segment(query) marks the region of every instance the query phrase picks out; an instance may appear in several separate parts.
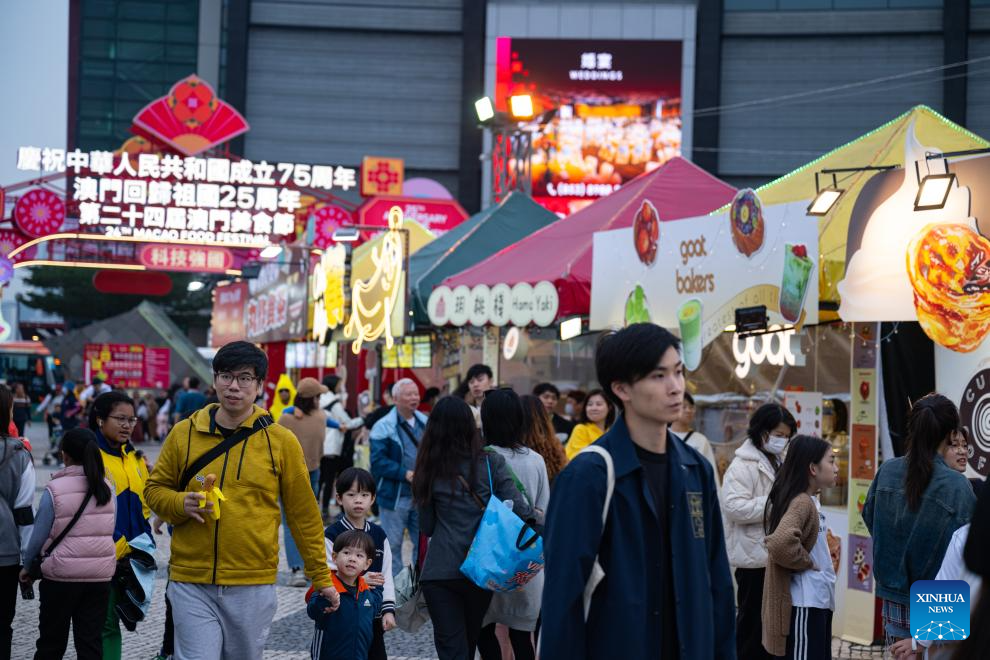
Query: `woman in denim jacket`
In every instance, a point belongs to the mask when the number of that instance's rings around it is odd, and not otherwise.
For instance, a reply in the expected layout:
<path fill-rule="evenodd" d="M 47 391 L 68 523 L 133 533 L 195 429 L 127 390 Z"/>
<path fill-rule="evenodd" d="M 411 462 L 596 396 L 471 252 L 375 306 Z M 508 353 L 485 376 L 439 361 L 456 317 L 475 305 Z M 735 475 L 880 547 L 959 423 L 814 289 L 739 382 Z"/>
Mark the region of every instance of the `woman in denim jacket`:
<path fill-rule="evenodd" d="M 905 456 L 884 461 L 870 487 L 862 514 L 873 539 L 874 565 L 878 596 L 883 599 L 883 619 L 888 646 L 897 640 L 910 637 L 909 623 L 910 589 L 914 581 L 935 579 L 953 532 L 970 520 L 975 503 L 973 489 L 962 474 L 946 464 L 941 453 L 960 423 L 957 407 L 946 397 L 933 392 L 918 400 L 909 413 L 907 425 L 907 452 Z"/>

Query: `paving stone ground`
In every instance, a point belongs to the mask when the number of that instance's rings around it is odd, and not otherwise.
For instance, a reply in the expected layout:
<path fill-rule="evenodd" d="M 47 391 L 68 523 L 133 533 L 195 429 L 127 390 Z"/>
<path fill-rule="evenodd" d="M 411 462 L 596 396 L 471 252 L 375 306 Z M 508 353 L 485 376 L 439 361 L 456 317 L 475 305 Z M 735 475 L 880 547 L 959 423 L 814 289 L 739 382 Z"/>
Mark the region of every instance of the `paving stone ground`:
<path fill-rule="evenodd" d="M 280 551 L 280 570 L 277 587 L 278 607 L 265 650 L 265 659 L 303 660 L 309 658 L 309 645 L 312 634 L 312 622 L 306 615 L 303 597 L 306 590 L 287 586 L 288 573 L 282 544 Z M 123 630 L 123 657 L 127 660 L 150 660 L 157 654 L 161 641 L 165 618 L 164 594 L 169 548 L 169 536 L 158 536 L 159 577 L 149 614 L 133 633 Z M 432 640 L 432 628 L 428 623 L 414 635 L 397 630 L 386 634 L 386 645 L 390 660 L 432 660 L 436 657 Z M 14 624 L 12 658 L 26 659 L 32 657 L 37 636 L 38 602 L 18 600 Z M 38 496 L 54 470 L 43 465 L 41 461 L 48 443 L 43 425 L 35 423 L 27 431 L 32 442 L 38 473 Z M 861 647 L 835 638 L 832 645 L 833 658 L 883 658 L 880 647 Z M 157 457 L 159 445 L 140 445 L 153 462 Z M 75 660 L 76 656 L 71 643 L 65 658 Z M 404 554 L 409 555 L 408 542 Z"/>

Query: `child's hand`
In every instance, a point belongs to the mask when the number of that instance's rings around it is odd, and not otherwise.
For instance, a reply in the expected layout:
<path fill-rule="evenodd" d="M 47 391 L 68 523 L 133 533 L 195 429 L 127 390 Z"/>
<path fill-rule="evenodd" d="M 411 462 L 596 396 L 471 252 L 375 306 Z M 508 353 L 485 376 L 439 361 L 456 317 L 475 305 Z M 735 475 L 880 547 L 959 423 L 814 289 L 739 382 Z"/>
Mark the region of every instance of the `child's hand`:
<path fill-rule="evenodd" d="M 397 624 L 393 613 L 390 612 L 383 615 L 382 619 L 382 623 L 383 631 L 387 632 L 396 628 Z"/>
<path fill-rule="evenodd" d="M 364 575 L 365 582 L 370 586 L 375 587 L 383 586 L 385 582 L 385 578 L 383 573 L 379 572 L 369 572 Z"/>
<path fill-rule="evenodd" d="M 340 603 L 340 595 L 334 587 L 330 586 L 322 589 L 318 592 L 321 596 L 329 601 L 329 607 L 324 608 L 324 613 L 328 614 L 338 610 Z"/>

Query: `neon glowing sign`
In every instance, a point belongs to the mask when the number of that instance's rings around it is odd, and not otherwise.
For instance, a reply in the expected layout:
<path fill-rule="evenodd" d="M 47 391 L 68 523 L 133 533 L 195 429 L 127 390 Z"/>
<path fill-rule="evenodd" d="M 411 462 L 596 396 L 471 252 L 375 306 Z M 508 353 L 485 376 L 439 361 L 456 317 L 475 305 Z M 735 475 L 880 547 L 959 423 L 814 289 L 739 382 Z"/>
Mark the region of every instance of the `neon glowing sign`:
<path fill-rule="evenodd" d="M 294 212 L 301 207 L 301 191 L 287 186 L 346 191 L 357 186 L 357 170 L 340 166 L 258 162 L 220 158 L 183 157 L 172 155 L 114 153 L 107 151 L 72 151 L 28 146 L 19 148 L 17 164 L 19 170 L 52 173 L 68 171 L 75 175 L 71 197 L 79 205 L 79 229 L 117 237 L 131 236 L 156 241 L 216 242 L 248 247 L 268 244 L 272 237 L 291 235 L 295 230 Z"/>
<path fill-rule="evenodd" d="M 391 318 L 402 284 L 404 253 L 404 246 L 401 229 L 403 221 L 402 211 L 397 205 L 389 210 L 388 223 L 389 230 L 384 234 L 381 244 L 373 249 L 371 257 L 375 270 L 369 279 L 356 281 L 352 289 L 350 318 L 344 330 L 345 337 L 353 339 L 352 352 L 358 355 L 364 342 L 375 341 L 384 334 L 386 348 L 391 349 L 394 343 L 391 325 Z"/>
<path fill-rule="evenodd" d="M 324 343 L 329 332 L 343 323 L 345 316 L 345 272 L 347 255 L 345 247 L 339 243 L 324 252 L 319 263 L 311 277 L 310 287 L 314 298 L 314 307 L 313 326 L 311 337 L 319 343 Z"/>

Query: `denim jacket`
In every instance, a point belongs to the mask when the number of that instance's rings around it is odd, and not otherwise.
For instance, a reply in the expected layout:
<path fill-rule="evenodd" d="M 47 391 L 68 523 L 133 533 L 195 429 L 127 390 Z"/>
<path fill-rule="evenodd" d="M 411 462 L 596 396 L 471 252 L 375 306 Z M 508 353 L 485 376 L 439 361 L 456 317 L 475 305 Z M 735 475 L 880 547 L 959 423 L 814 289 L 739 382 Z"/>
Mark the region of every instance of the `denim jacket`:
<path fill-rule="evenodd" d="M 370 433 L 371 459 L 371 471 L 377 482 L 377 501 L 380 507 L 391 510 L 395 509 L 401 497 L 411 497 L 411 487 L 405 478 L 406 470 L 403 466 L 404 451 L 403 444 L 398 425 L 399 419 L 397 409 L 394 408 L 375 424 Z M 418 425 L 426 426 L 427 416 L 417 410 L 414 414 Z"/>
<path fill-rule="evenodd" d="M 969 481 L 959 472 L 949 467 L 940 456 L 935 455 L 932 479 L 923 494 L 919 508 L 913 511 L 908 507 L 905 490 L 905 478 L 908 468 L 907 457 L 900 457 L 885 461 L 881 466 L 869 490 L 862 513 L 863 518 L 873 538 L 874 570 L 877 582 L 876 596 L 908 606 L 911 585 L 918 580 L 933 580 L 938 572 L 952 535 L 960 527 L 970 521 L 976 499 Z"/>

